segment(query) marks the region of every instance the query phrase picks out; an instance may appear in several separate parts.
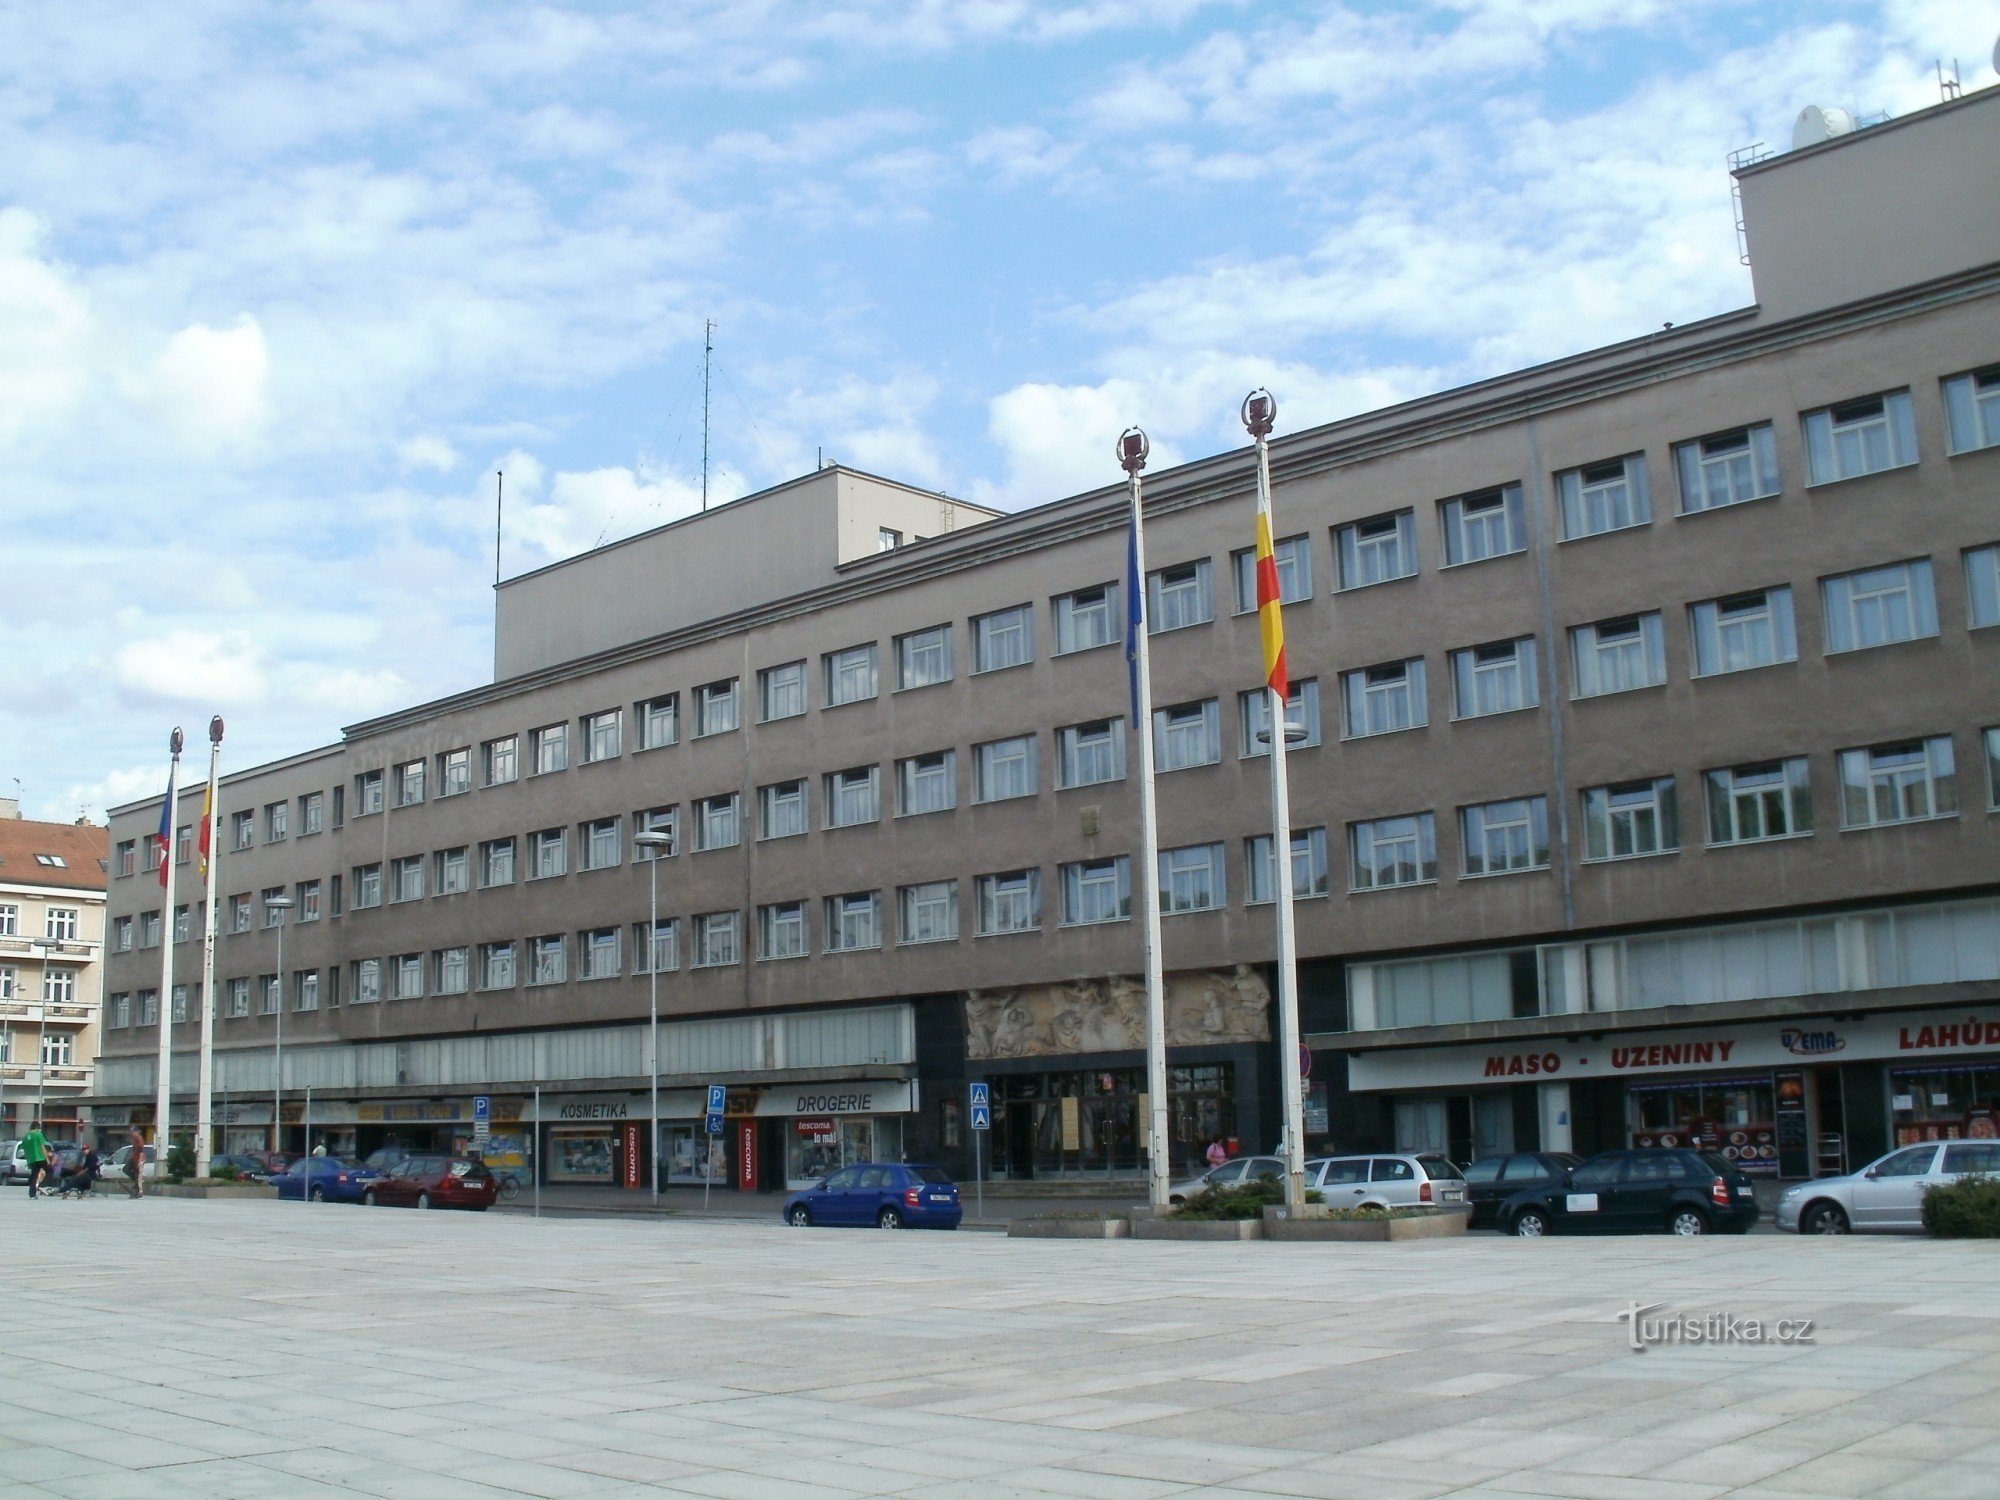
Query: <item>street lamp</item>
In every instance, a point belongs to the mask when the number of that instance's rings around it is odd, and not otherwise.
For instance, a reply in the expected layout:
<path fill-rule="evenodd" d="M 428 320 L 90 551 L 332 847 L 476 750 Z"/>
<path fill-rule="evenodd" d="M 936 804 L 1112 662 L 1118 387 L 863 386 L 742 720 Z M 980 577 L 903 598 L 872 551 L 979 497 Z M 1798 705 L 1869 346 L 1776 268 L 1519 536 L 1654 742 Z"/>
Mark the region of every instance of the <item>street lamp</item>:
<path fill-rule="evenodd" d="M 285 1005 L 284 926 L 284 913 L 296 906 L 296 899 L 281 894 L 263 899 L 267 925 L 275 925 L 277 929 L 276 1009 L 275 1014 L 272 1150 L 281 1154 L 282 1028 Z"/>
<path fill-rule="evenodd" d="M 649 1067 L 651 1098 L 650 1115 L 652 1171 L 651 1180 L 653 1207 L 658 1210 L 661 1184 L 658 1043 L 658 928 L 657 863 L 671 851 L 673 840 L 671 833 L 656 829 L 647 829 L 634 834 L 634 845 L 647 850 L 649 873 L 649 922 L 646 940 L 649 981 Z"/>

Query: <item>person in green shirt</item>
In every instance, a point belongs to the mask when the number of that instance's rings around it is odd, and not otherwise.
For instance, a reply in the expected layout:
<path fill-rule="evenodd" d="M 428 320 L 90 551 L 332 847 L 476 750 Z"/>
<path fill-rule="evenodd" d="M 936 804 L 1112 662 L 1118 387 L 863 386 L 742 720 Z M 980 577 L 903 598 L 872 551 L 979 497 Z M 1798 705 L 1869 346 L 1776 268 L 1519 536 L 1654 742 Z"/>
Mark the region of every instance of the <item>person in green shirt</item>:
<path fill-rule="evenodd" d="M 28 1194 L 31 1199 L 39 1196 L 39 1189 L 48 1172 L 48 1151 L 41 1121 L 37 1120 L 23 1140 L 23 1152 L 29 1168 Z"/>

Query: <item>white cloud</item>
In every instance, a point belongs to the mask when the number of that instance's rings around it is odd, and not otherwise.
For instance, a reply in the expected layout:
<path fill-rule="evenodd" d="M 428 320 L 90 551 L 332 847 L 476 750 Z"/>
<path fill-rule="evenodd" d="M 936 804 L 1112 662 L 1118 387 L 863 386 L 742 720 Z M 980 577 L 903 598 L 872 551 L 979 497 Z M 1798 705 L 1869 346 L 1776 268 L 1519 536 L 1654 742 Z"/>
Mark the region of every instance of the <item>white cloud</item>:
<path fill-rule="evenodd" d="M 18 440 L 25 431 L 73 407 L 87 387 L 85 341 L 91 325 L 87 299 L 64 270 L 42 253 L 48 230 L 47 222 L 24 208 L 0 208 L 0 447 Z"/>
<path fill-rule="evenodd" d="M 459 465 L 461 457 L 449 441 L 434 435 L 418 435 L 405 440 L 397 445 L 396 454 L 401 468 L 406 472 L 419 469 L 448 473 Z"/>
<path fill-rule="evenodd" d="M 150 797 L 157 799 L 164 793 L 167 777 L 168 754 L 163 733 L 158 764 L 110 770 L 95 781 L 69 784 L 59 796 L 44 799 L 29 815 L 47 821 L 71 821 L 80 816 L 88 816 L 92 822 L 104 823 L 108 809 Z"/>
<path fill-rule="evenodd" d="M 699 486 L 672 477 L 645 481 L 633 469 L 617 466 L 585 471 L 555 472 L 543 498 L 543 467 L 530 455 L 515 452 L 503 463 L 511 498 L 505 507 L 507 537 L 513 546 L 533 554 L 529 558 L 510 553 L 505 571 L 512 572 L 569 556 L 697 512 L 702 502 Z M 735 497 L 741 490 L 736 484 L 711 484 L 710 504 Z"/>
<path fill-rule="evenodd" d="M 147 374 L 127 381 L 127 391 L 137 405 L 158 411 L 185 440 L 197 447 L 243 442 L 256 435 L 267 413 L 266 387 L 270 364 L 263 331 L 255 318 L 245 312 L 229 327 L 221 330 L 197 322 L 173 334 Z"/>
<path fill-rule="evenodd" d="M 113 681 L 137 700 L 182 705 L 224 707 L 260 701 L 266 693 L 265 666 L 261 649 L 246 631 L 211 632 L 181 627 L 153 637 L 128 642 L 115 650 L 110 661 Z"/>
<path fill-rule="evenodd" d="M 407 705 L 411 701 L 412 683 L 395 669 L 367 670 L 348 668 L 324 668 L 301 663 L 286 668 L 281 685 L 287 696 L 304 704 L 329 710 L 343 726 Z"/>

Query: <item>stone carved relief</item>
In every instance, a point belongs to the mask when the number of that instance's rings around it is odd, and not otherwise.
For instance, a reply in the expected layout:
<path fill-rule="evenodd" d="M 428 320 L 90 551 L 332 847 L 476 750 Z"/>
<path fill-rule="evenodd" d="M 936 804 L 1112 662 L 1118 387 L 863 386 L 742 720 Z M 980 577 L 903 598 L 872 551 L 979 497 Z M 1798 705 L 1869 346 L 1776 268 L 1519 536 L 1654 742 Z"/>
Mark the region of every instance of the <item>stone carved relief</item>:
<path fill-rule="evenodd" d="M 1107 979 L 1081 978 L 1063 984 L 968 992 L 964 1002 L 967 1027 L 967 1056 L 973 1059 L 1000 1059 L 1141 1050 L 1146 1046 L 1146 992 L 1141 979 L 1116 974 Z M 1260 974 L 1248 963 L 1229 970 L 1192 971 L 1166 975 L 1165 998 L 1168 1043 L 1176 1045 L 1269 1041 L 1271 992 Z"/>

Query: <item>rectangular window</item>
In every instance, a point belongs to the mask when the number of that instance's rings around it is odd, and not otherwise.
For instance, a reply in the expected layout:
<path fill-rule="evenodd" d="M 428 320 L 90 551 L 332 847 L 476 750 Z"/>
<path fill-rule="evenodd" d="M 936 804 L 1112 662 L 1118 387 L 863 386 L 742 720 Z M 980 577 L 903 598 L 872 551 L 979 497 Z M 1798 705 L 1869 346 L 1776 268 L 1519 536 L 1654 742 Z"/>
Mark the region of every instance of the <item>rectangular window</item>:
<path fill-rule="evenodd" d="M 354 965 L 353 1001 L 358 1004 L 379 1002 L 382 997 L 382 961 L 374 958 L 357 960 Z"/>
<path fill-rule="evenodd" d="M 515 943 L 510 940 L 480 944 L 480 988 L 485 989 L 511 989 L 517 984 L 517 960 Z"/>
<path fill-rule="evenodd" d="M 1220 758 L 1218 702 L 1214 698 L 1198 702 L 1171 706 L 1154 712 L 1155 759 L 1157 771 L 1166 772 L 1218 763 Z"/>
<path fill-rule="evenodd" d="M 1522 486 L 1517 483 L 1455 497 L 1439 502 L 1445 566 L 1456 566 L 1523 552 L 1527 546 Z"/>
<path fill-rule="evenodd" d="M 421 804 L 425 799 L 425 763 L 422 759 L 396 765 L 392 770 L 396 806 L 403 807 Z"/>
<path fill-rule="evenodd" d="M 1417 658 L 1400 662 L 1388 663 L 1341 674 L 1348 739 L 1424 727 L 1428 722 L 1427 677 L 1425 660 Z"/>
<path fill-rule="evenodd" d="M 1148 629 L 1153 634 L 1209 623 L 1213 618 L 1209 560 L 1199 560 L 1151 572 L 1147 579 Z"/>
<path fill-rule="evenodd" d="M 1036 741 L 1031 735 L 978 744 L 972 748 L 975 758 L 975 800 L 983 803 L 1035 795 L 1037 790 Z"/>
<path fill-rule="evenodd" d="M 1455 713 L 1458 718 L 1470 718 L 1534 707 L 1539 705 L 1539 684 L 1534 637 L 1512 639 L 1451 651 Z"/>
<path fill-rule="evenodd" d="M 1582 793 L 1586 860 L 1605 860 L 1652 855 L 1677 851 L 1679 847 L 1676 788 L 1673 776 L 1587 789 Z"/>
<path fill-rule="evenodd" d="M 355 813 L 356 817 L 383 812 L 385 793 L 385 780 L 384 771 L 376 770 L 359 774 L 354 778 L 355 794 Z"/>
<path fill-rule="evenodd" d="M 567 942 L 563 935 L 544 935 L 529 939 L 530 969 L 528 983 L 532 986 L 557 984 L 567 981 Z"/>
<path fill-rule="evenodd" d="M 132 840 L 118 841 L 115 853 L 115 873 L 119 876 L 129 876 L 135 873 L 137 862 L 137 843 Z"/>
<path fill-rule="evenodd" d="M 622 712 L 616 708 L 585 716 L 580 721 L 585 763 L 595 763 L 618 758 L 622 752 Z"/>
<path fill-rule="evenodd" d="M 1681 513 L 1690 514 L 1717 509 L 1779 494 L 1780 487 L 1772 424 L 1765 423 L 1674 445 L 1673 452 L 1679 481 Z"/>
<path fill-rule="evenodd" d="M 250 1015 L 250 981 L 246 976 L 227 980 L 227 1013 L 230 1018 L 242 1018 Z"/>
<path fill-rule="evenodd" d="M 193 825 L 182 825 L 176 830 L 175 849 L 175 864 L 184 865 L 189 863 L 193 855 L 194 835 Z"/>
<path fill-rule="evenodd" d="M 278 975 L 258 975 L 259 1004 L 258 1009 L 260 1015 L 274 1015 L 278 1013 L 280 996 Z M 148 993 L 141 991 L 142 998 Z"/>
<path fill-rule="evenodd" d="M 353 869 L 352 876 L 353 907 L 357 910 L 378 907 L 382 902 L 382 882 L 383 872 L 381 863 L 372 863 Z"/>
<path fill-rule="evenodd" d="M 1123 749 L 1125 736 L 1122 719 L 1104 719 L 1058 729 L 1056 737 L 1059 756 L 1058 787 L 1069 788 L 1119 781 L 1124 777 Z"/>
<path fill-rule="evenodd" d="M 1828 654 L 1863 649 L 1937 636 L 1939 629 L 1931 562 L 1925 557 L 1821 579 Z"/>
<path fill-rule="evenodd" d="M 1797 836 L 1812 831 L 1812 812 L 1807 760 L 1802 758 L 1708 771 L 1705 776 L 1710 844 L 1725 845 Z"/>
<path fill-rule="evenodd" d="M 529 879 L 546 879 L 564 875 L 567 871 L 567 845 L 566 828 L 555 828 L 536 831 L 529 835 L 530 867 Z"/>
<path fill-rule="evenodd" d="M 469 850 L 465 845 L 441 851 L 437 854 L 436 885 L 438 895 L 462 894 L 470 888 L 469 861 Z"/>
<path fill-rule="evenodd" d="M 158 1025 L 158 994 L 156 990 L 146 989 L 138 992 L 140 1012 L 140 1025 L 148 1027 Z M 275 978 L 273 981 L 271 1011 L 276 1010 L 275 989 Z"/>
<path fill-rule="evenodd" d="M 826 683 L 826 703 L 831 707 L 872 699 L 877 696 L 878 679 L 877 648 L 872 642 L 828 653 L 823 657 Z"/>
<path fill-rule="evenodd" d="M 1273 541 L 1273 554 L 1278 580 L 1279 598 L 1282 605 L 1308 601 L 1313 595 L 1310 536 L 1298 535 Z M 1256 577 L 1257 555 L 1254 547 L 1232 552 L 1236 594 L 1235 612 L 1239 614 L 1254 612 L 1259 606 Z"/>
<path fill-rule="evenodd" d="M 1582 699 L 1661 685 L 1666 681 L 1661 614 L 1650 612 L 1571 628 L 1575 698 Z"/>
<path fill-rule="evenodd" d="M 424 856 L 411 856 L 397 859 L 391 862 L 392 900 L 402 902 L 421 899 L 424 895 L 424 877 L 426 860 Z"/>
<path fill-rule="evenodd" d="M 804 780 L 793 780 L 764 786 L 758 789 L 760 825 L 759 835 L 763 840 L 798 836 L 807 832 L 806 784 Z"/>
<path fill-rule="evenodd" d="M 1164 915 L 1216 909 L 1226 904 L 1226 885 L 1223 844 L 1215 843 L 1160 850 L 1158 876 L 1161 910 Z"/>
<path fill-rule="evenodd" d="M 652 928 L 649 941 L 648 922 L 634 924 L 635 973 L 670 972 L 678 970 L 678 925 L 672 918 L 662 918 Z"/>
<path fill-rule="evenodd" d="M 1431 812 L 1350 824 L 1352 862 L 1351 887 L 1356 892 L 1428 883 L 1436 880 L 1435 821 Z"/>
<path fill-rule="evenodd" d="M 803 958 L 809 955 L 809 940 L 805 907 L 802 901 L 763 905 L 758 908 L 758 957 L 762 960 L 773 960 Z"/>
<path fill-rule="evenodd" d="M 696 737 L 702 737 L 736 730 L 740 726 L 739 683 L 735 677 L 703 685 L 695 689 Z"/>
<path fill-rule="evenodd" d="M 1062 924 L 1067 925 L 1087 925 L 1129 919 L 1131 908 L 1129 858 L 1121 855 L 1105 859 L 1068 863 L 1060 867 L 1062 886 Z"/>
<path fill-rule="evenodd" d="M 1031 606 L 1023 604 L 973 618 L 975 672 L 989 672 L 1026 664 L 1034 660 L 1033 639 L 1033 622 Z"/>
<path fill-rule="evenodd" d="M 145 949 L 156 948 L 161 945 L 161 914 L 158 910 L 141 913 L 140 920 L 140 947 Z"/>
<path fill-rule="evenodd" d="M 232 814 L 232 849 L 238 851 L 249 849 L 254 845 L 255 833 L 255 814 L 251 811 L 239 811 Z"/>
<path fill-rule="evenodd" d="M 471 751 L 468 746 L 440 753 L 437 757 L 439 796 L 443 798 L 459 795 L 470 791 L 472 786 Z"/>
<path fill-rule="evenodd" d="M 252 898 L 247 892 L 230 896 L 230 932 L 241 933 L 252 929 Z"/>
<path fill-rule="evenodd" d="M 516 840 L 511 836 L 480 843 L 481 872 L 480 883 L 482 888 L 513 885 L 515 878 Z"/>
<path fill-rule="evenodd" d="M 113 919 L 113 946 L 115 952 L 124 952 L 131 951 L 133 944 L 133 919 L 128 916 L 120 916 Z"/>
<path fill-rule="evenodd" d="M 0 903 L 0 936 L 15 937 L 20 935 L 20 908 L 17 903 Z"/>
<path fill-rule="evenodd" d="M 677 804 L 636 811 L 633 816 L 635 839 L 635 860 L 673 857 L 678 851 L 678 809 Z M 642 832 L 661 832 L 668 835 L 670 841 L 662 848 L 636 843 L 636 835 Z"/>
<path fill-rule="evenodd" d="M 903 816 L 951 810 L 956 804 L 955 751 L 947 750 L 907 758 L 897 762 L 899 810 Z"/>
<path fill-rule="evenodd" d="M 1055 654 L 1062 655 L 1117 643 L 1123 639 L 1122 620 L 1118 611 L 1119 585 L 1107 584 L 1056 597 L 1052 603 L 1056 639 Z"/>
<path fill-rule="evenodd" d="M 1968 598 L 1968 627 L 1979 628 L 2000 625 L 2000 544 L 1970 549 L 1963 554 Z"/>
<path fill-rule="evenodd" d="M 297 904 L 297 921 L 301 923 L 319 920 L 322 913 L 322 884 L 319 879 L 299 881 L 294 888 L 294 898 Z"/>
<path fill-rule="evenodd" d="M 668 694 L 640 702 L 635 705 L 635 715 L 638 721 L 641 750 L 660 748 L 677 743 L 679 736 L 678 711 L 678 694 Z"/>
<path fill-rule="evenodd" d="M 612 978 L 622 974 L 622 959 L 620 951 L 620 930 L 614 926 L 579 933 L 580 978 L 584 980 Z"/>
<path fill-rule="evenodd" d="M 951 941 L 958 937 L 958 924 L 955 881 L 946 880 L 922 883 L 903 887 L 898 891 L 900 942 L 905 945 Z"/>
<path fill-rule="evenodd" d="M 435 993 L 442 995 L 461 994 L 468 991 L 470 982 L 469 949 L 463 945 L 438 950 L 435 956 Z"/>
<path fill-rule="evenodd" d="M 800 660 L 758 670 L 760 720 L 767 722 L 803 715 L 807 710 L 807 662 Z"/>
<path fill-rule="evenodd" d="M 694 967 L 708 967 L 734 965 L 740 961 L 740 913 L 730 911 L 700 914 L 694 917 Z"/>
<path fill-rule="evenodd" d="M 709 851 L 737 845 L 740 841 L 739 793 L 730 793 L 696 800 L 694 806 L 696 821 L 696 851 Z"/>
<path fill-rule="evenodd" d="M 1797 660 L 1791 589 L 1787 587 L 1773 587 L 1689 605 L 1695 676 L 1717 675 Z"/>
<path fill-rule="evenodd" d="M 896 637 L 897 688 L 907 690 L 951 681 L 954 675 L 951 625 L 943 624 Z"/>
<path fill-rule="evenodd" d="M 517 740 L 515 736 L 506 736 L 483 743 L 481 748 L 484 780 L 488 787 L 513 782 L 517 776 Z"/>
<path fill-rule="evenodd" d="M 1646 467 L 1643 454 L 1635 454 L 1562 472 L 1557 477 L 1565 541 L 1648 524 L 1651 518 Z"/>
<path fill-rule="evenodd" d="M 1460 808 L 1464 871 L 1468 878 L 1547 868 L 1551 862 L 1546 797 L 1534 796 Z"/>
<path fill-rule="evenodd" d="M 879 766 L 869 766 L 828 773 L 825 779 L 824 810 L 827 828 L 836 828 L 876 822 L 880 817 Z"/>
<path fill-rule="evenodd" d="M 1942 383 L 1949 431 L 1949 453 L 1957 454 L 2000 445 L 2000 365 L 1947 379 Z"/>
<path fill-rule="evenodd" d="M 1917 463 L 1918 457 L 1911 394 L 1907 389 L 1842 403 L 1803 416 L 1810 484 L 1824 484 Z"/>
<path fill-rule="evenodd" d="M 391 959 L 393 997 L 397 999 L 410 999 L 421 998 L 423 994 L 423 958 L 421 954 L 405 954 Z"/>
<path fill-rule="evenodd" d="M 1340 589 L 1365 587 L 1414 575 L 1418 572 L 1414 510 L 1404 510 L 1337 527 L 1335 533 Z"/>
<path fill-rule="evenodd" d="M 543 775 L 565 770 L 568 765 L 568 724 L 548 725 L 530 732 L 530 743 L 534 775 Z"/>
<path fill-rule="evenodd" d="M 319 791 L 302 795 L 298 798 L 302 836 L 320 833 L 324 827 L 324 794 Z"/>
<path fill-rule="evenodd" d="M 1841 751 L 1839 756 L 1843 827 L 1860 828 L 1956 816 L 1957 808 L 1952 740 L 1947 735 L 1927 739 Z"/>
<path fill-rule="evenodd" d="M 267 805 L 264 809 L 266 842 L 273 843 L 283 841 L 288 837 L 290 806 L 289 801 L 279 801 Z"/>
<path fill-rule="evenodd" d="M 618 867 L 622 862 L 622 819 L 617 816 L 590 821 L 579 825 L 581 868 L 591 870 Z"/>
<path fill-rule="evenodd" d="M 881 947 L 881 905 L 879 892 L 863 892 L 825 897 L 826 952 L 841 952 L 873 949 Z"/>
<path fill-rule="evenodd" d="M 978 933 L 983 936 L 1036 931 L 1040 924 L 1039 870 L 1027 869 L 979 876 L 977 881 Z"/>
<path fill-rule="evenodd" d="M 191 916 L 189 907 L 185 904 L 175 906 L 173 921 L 173 940 L 177 943 L 188 942 L 191 932 Z"/>
<path fill-rule="evenodd" d="M 1286 743 L 1289 751 L 1319 745 L 1322 741 L 1321 715 L 1317 680 L 1312 678 L 1295 679 L 1291 681 L 1284 714 L 1288 737 Z M 1269 755 L 1271 749 L 1269 738 L 1270 694 L 1267 688 L 1258 688 L 1239 694 L 1241 741 L 1241 754 L 1246 757 Z M 1302 736 L 1293 736 L 1293 730 L 1303 730 Z"/>
<path fill-rule="evenodd" d="M 2000 727 L 1985 729 L 1983 738 L 1986 756 L 1989 799 L 1989 807 L 2000 811 Z"/>
<path fill-rule="evenodd" d="M 1294 829 L 1291 835 L 1291 873 L 1294 900 L 1326 896 L 1330 889 L 1325 828 Z M 1269 834 L 1250 837 L 1245 844 L 1246 863 L 1247 903 L 1268 904 L 1276 900 L 1275 868 L 1272 858 L 1273 838 Z"/>
<path fill-rule="evenodd" d="M 878 552 L 890 552 L 901 546 L 903 540 L 901 531 L 892 528 L 878 527 Z"/>

